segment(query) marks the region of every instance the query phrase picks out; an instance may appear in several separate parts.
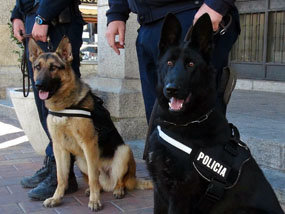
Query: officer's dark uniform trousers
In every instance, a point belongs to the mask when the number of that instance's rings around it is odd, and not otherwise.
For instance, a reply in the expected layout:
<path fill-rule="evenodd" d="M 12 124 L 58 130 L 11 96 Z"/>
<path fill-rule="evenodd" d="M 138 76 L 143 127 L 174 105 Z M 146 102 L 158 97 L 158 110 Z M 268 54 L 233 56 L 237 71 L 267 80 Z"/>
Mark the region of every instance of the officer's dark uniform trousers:
<path fill-rule="evenodd" d="M 51 40 L 51 44 L 54 49 L 51 51 L 55 51 L 64 34 L 65 35 L 68 36 L 72 46 L 72 50 L 73 58 L 72 67 L 78 77 L 80 77 L 80 72 L 79 68 L 80 62 L 79 56 L 80 48 L 82 44 L 82 35 L 83 29 L 82 20 L 77 17 L 72 17 L 71 23 L 65 24 L 59 24 L 55 26 L 50 25 L 49 27 L 48 34 Z M 46 156 L 52 157 L 53 155 L 52 142 L 48 131 L 46 122 L 48 111 L 44 104 L 44 101 L 41 100 L 38 95 L 38 91 L 36 87 L 35 88 L 35 83 L 33 79 L 33 72 L 31 63 L 29 60 L 28 65 L 29 75 L 30 75 L 35 98 L 36 105 L 38 110 L 40 120 L 43 127 L 46 133 L 50 140 L 50 142 L 46 149 Z M 26 14 L 25 25 L 26 33 L 29 34 L 32 32 L 36 14 Z M 41 47 L 44 52 L 48 51 L 48 42 L 38 42 L 39 46 Z M 29 57 L 28 47 L 26 53 Z M 26 39 L 26 44 L 28 44 L 28 39 Z"/>
<path fill-rule="evenodd" d="M 156 65 L 158 57 L 159 52 L 158 45 L 161 33 L 160 33 L 163 22 L 163 20 L 159 20 L 152 23 L 143 25 L 139 28 L 138 33 L 136 44 L 138 58 L 140 75 L 142 85 L 142 89 L 145 105 L 147 121 L 149 121 L 152 109 L 156 98 L 155 91 L 156 84 L 157 80 L 157 74 Z M 219 81 L 222 73 L 222 69 L 228 65 L 228 59 L 229 53 L 240 32 L 239 21 L 239 17 L 237 11 L 232 14 L 233 18 L 232 22 L 226 33 L 223 36 L 218 33 L 214 36 L 214 44 L 215 44 L 213 53 L 212 62 L 218 73 L 217 78 L 217 84 Z M 197 9 L 193 9 L 176 14 L 176 15 L 180 22 L 182 27 L 182 40 L 186 34 L 188 29 L 192 24 L 192 22 L 197 11 Z M 217 104 L 225 113 L 226 109 L 226 105 L 222 102 L 223 94 L 219 94 L 217 100 Z"/>

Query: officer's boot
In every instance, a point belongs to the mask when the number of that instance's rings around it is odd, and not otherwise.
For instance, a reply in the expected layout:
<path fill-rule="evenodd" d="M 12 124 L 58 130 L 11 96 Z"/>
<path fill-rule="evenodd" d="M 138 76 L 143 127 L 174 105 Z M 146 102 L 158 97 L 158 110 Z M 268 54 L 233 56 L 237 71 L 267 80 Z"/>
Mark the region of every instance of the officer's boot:
<path fill-rule="evenodd" d="M 44 162 L 44 166 L 33 175 L 28 177 L 24 177 L 21 181 L 21 183 L 22 187 L 27 188 L 34 188 L 46 178 L 49 173 L 49 165 L 50 161 L 48 156 L 46 156 Z"/>
<path fill-rule="evenodd" d="M 50 160 L 48 166 L 48 174 L 43 181 L 38 184 L 37 187 L 34 188 L 28 192 L 28 196 L 32 199 L 37 200 L 44 200 L 50 197 L 52 197 L 56 189 L 57 185 L 57 184 L 56 163 L 54 158 L 50 158 Z"/>
<path fill-rule="evenodd" d="M 49 167 L 49 173 L 47 177 L 40 183 L 39 183 L 37 187 L 33 189 L 28 192 L 28 196 L 32 199 L 37 200 L 41 200 L 41 201 L 53 196 L 57 186 L 56 161 L 53 158 L 50 162 Z M 74 157 L 71 157 L 71 163 L 68 183 L 68 187 L 69 187 L 66 191 L 66 193 L 71 193 L 75 192 L 78 188 L 78 187 L 73 169 L 74 163 Z"/>

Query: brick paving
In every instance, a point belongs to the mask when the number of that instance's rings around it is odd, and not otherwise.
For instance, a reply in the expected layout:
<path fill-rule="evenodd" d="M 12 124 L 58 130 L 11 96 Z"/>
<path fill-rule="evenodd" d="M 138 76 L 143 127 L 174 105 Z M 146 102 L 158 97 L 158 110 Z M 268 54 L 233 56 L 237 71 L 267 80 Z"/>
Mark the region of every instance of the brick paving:
<path fill-rule="evenodd" d="M 0 214 L 20 214 L 24 213 L 31 214 L 69 214 L 92 213 L 88 208 L 88 197 L 85 196 L 84 192 L 87 186 L 78 168 L 75 166 L 75 172 L 80 190 L 72 194 L 65 195 L 60 206 L 53 208 L 46 208 L 42 206 L 42 202 L 30 200 L 27 195 L 28 189 L 23 189 L 20 184 L 21 177 L 32 175 L 34 172 L 42 167 L 43 157 L 35 153 L 29 142 L 25 142 L 18 145 L 0 149 Z M 123 199 L 115 199 L 111 193 L 101 192 L 101 201 L 103 204 L 103 209 L 97 213 L 108 214 L 124 213 L 137 214 L 142 214 L 153 213 L 153 194 L 152 190 L 133 190 L 135 191 L 128 192 Z M 15 133 L 0 135 L 0 145 L 5 142 L 11 140 L 24 136 L 24 132 L 20 131 Z M 148 175 L 144 161 L 136 158 L 137 166 L 137 177 L 148 177 Z M 20 128 L 17 120 L 12 120 L 1 116 L 0 122 Z"/>

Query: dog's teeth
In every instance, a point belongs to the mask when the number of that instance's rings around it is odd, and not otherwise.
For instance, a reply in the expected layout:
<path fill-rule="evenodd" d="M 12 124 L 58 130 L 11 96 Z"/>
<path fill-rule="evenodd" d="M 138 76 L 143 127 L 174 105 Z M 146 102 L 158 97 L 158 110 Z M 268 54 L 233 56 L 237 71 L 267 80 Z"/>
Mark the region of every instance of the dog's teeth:
<path fill-rule="evenodd" d="M 169 101 L 168 105 L 169 103 L 169 107 L 171 107 L 171 103 Z"/>
<path fill-rule="evenodd" d="M 182 102 L 180 105 L 180 108 L 182 108 L 183 104 Z"/>

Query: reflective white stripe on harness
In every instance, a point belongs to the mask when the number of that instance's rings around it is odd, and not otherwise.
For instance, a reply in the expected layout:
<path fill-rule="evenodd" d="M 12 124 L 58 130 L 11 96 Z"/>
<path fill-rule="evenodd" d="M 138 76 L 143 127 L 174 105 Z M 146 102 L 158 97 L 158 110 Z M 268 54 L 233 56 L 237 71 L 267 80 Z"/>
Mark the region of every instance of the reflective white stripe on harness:
<path fill-rule="evenodd" d="M 67 116 L 71 114 L 72 115 L 82 115 L 91 116 L 91 112 L 90 111 L 75 109 L 63 109 L 65 110 L 55 111 L 49 111 L 52 113 L 67 114 Z"/>
<path fill-rule="evenodd" d="M 157 126 L 158 132 L 159 132 L 159 136 L 164 140 L 173 146 L 189 154 L 191 153 L 192 149 L 189 147 L 188 147 L 174 139 L 169 136 L 162 131 L 160 126 Z"/>

